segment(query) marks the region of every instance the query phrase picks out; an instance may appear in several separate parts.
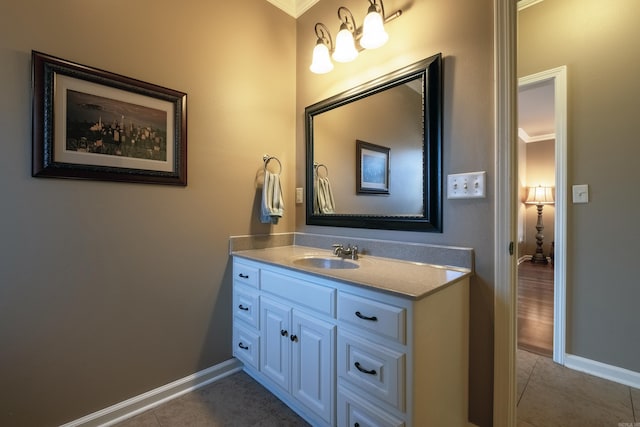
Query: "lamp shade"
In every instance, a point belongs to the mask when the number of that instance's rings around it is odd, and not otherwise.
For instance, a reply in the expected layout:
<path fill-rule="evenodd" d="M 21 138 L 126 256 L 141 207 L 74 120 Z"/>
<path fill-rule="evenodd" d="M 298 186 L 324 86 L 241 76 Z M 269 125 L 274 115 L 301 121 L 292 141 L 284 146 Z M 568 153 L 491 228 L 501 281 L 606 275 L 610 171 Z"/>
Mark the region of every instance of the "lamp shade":
<path fill-rule="evenodd" d="M 329 50 L 327 46 L 320 40 L 319 40 L 315 47 L 313 51 L 312 64 L 310 65 L 310 69 L 313 73 L 320 74 L 324 74 L 330 72 L 334 67 L 330 57 Z"/>
<path fill-rule="evenodd" d="M 531 204 L 541 205 L 546 204 L 554 204 L 553 187 L 548 187 L 538 186 L 536 187 L 530 187 L 528 191 L 528 196 L 524 203 Z"/>
<path fill-rule="evenodd" d="M 335 50 L 333 54 L 333 59 L 339 62 L 349 62 L 354 60 L 358 56 L 358 52 L 356 48 L 353 33 L 349 30 L 345 24 L 342 24 L 336 38 L 336 43 Z"/>
<path fill-rule="evenodd" d="M 369 11 L 364 20 L 363 27 L 363 34 L 359 44 L 366 49 L 375 49 L 385 44 L 389 37 L 384 28 L 383 16 L 374 8 L 376 7 L 372 5 L 369 10 Z"/>

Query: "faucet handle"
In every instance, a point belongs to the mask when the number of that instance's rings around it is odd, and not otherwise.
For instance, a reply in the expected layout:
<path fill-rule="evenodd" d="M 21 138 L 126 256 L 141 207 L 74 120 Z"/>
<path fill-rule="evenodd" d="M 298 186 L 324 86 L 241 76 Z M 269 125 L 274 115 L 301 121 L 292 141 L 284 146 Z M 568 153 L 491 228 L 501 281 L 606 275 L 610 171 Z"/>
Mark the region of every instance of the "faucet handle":
<path fill-rule="evenodd" d="M 344 248 L 342 244 L 332 244 L 333 250 L 334 255 L 341 255 L 344 250 Z"/>

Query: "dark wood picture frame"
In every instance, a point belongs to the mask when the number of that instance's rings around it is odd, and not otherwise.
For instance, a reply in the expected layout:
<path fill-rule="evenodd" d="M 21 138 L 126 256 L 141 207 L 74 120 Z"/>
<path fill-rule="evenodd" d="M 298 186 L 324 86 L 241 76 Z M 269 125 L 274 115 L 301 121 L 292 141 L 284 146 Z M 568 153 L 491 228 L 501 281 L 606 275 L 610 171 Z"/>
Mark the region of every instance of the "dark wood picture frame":
<path fill-rule="evenodd" d="M 390 148 L 374 144 L 359 140 L 356 140 L 356 192 L 359 194 L 389 194 L 390 153 Z"/>
<path fill-rule="evenodd" d="M 32 56 L 33 111 L 32 126 L 32 176 L 176 185 L 187 186 L 187 126 L 185 93 L 33 51 Z"/>

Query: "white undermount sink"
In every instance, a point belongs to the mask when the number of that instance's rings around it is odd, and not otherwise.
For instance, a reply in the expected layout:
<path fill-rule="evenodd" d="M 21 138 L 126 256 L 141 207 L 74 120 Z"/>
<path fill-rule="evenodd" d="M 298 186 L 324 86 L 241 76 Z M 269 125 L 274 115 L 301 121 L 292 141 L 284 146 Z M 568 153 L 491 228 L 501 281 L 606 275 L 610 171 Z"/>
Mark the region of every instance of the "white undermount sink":
<path fill-rule="evenodd" d="M 305 256 L 294 260 L 293 263 L 299 266 L 326 269 L 352 269 L 359 268 L 359 265 L 356 261 L 337 257 L 317 256 Z"/>

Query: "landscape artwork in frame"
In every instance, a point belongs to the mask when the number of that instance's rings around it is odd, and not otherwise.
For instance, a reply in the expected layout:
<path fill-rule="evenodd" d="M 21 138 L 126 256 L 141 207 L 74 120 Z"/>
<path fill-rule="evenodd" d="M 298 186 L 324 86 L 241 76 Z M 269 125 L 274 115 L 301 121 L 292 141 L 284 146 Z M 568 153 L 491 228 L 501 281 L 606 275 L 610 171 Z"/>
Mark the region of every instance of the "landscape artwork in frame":
<path fill-rule="evenodd" d="M 37 177 L 49 177 L 179 185 L 187 185 L 186 152 L 186 94 L 181 92 L 72 62 L 34 51 L 32 57 L 33 99 L 33 143 L 32 176 Z"/>
<path fill-rule="evenodd" d="M 363 141 L 356 140 L 356 171 L 357 175 L 356 186 L 356 192 L 359 194 L 389 194 L 389 165 L 390 149 L 386 147 L 381 146 Z"/>

